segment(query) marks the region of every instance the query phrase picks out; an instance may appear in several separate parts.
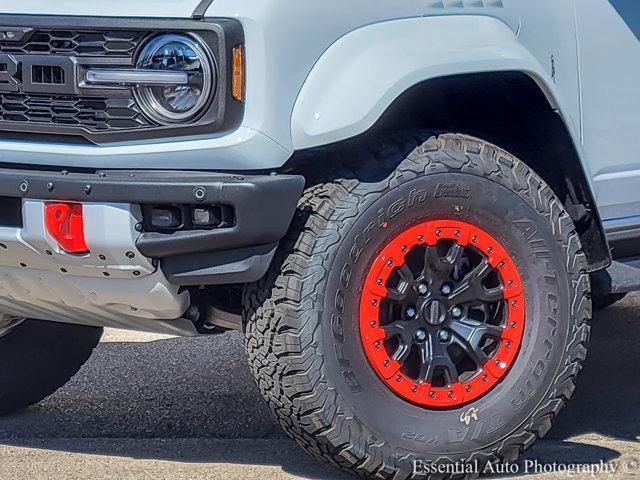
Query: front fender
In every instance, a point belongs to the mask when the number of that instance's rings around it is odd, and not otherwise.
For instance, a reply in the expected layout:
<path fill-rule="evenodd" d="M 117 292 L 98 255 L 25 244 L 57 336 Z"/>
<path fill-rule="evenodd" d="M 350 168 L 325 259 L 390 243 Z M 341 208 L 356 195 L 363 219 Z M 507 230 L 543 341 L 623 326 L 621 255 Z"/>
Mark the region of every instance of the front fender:
<path fill-rule="evenodd" d="M 510 27 L 496 18 L 485 16 L 439 16 L 396 20 L 374 24 L 352 31 L 331 45 L 315 65 L 305 82 L 296 101 L 292 116 L 292 134 L 293 146 L 296 150 L 329 144 L 360 134 L 370 128 L 395 99 L 412 86 L 430 79 L 458 74 L 503 71 L 520 71 L 528 74 L 538 83 L 554 108 L 563 111 L 561 103 L 552 87 L 553 83 L 540 63 L 520 42 Z M 574 129 L 570 128 L 574 141 L 578 145 Z"/>

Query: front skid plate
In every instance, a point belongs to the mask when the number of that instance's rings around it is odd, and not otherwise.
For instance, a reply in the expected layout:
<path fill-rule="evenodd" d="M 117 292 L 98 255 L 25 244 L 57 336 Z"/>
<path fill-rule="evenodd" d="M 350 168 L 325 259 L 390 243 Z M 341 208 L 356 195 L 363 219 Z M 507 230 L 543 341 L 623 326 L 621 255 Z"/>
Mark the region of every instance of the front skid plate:
<path fill-rule="evenodd" d="M 68 254 L 60 249 L 44 227 L 44 202 L 39 200 L 23 200 L 23 228 L 0 227 L 0 312 L 14 316 L 134 329 L 155 330 L 153 323 L 162 320 L 179 319 L 189 305 L 189 292 L 179 292 L 179 287 L 169 283 L 161 271 L 137 250 L 135 243 L 139 234 L 134 227 L 141 219 L 136 207 L 125 204 L 84 204 L 85 237 L 91 253 L 80 255 Z"/>

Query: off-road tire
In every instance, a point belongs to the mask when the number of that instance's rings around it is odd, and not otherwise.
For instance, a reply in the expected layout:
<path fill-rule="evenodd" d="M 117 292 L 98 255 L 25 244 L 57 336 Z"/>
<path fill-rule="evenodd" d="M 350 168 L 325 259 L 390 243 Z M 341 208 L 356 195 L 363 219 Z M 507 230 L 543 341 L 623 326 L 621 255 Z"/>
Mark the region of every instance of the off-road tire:
<path fill-rule="evenodd" d="M 0 338 L 0 415 L 8 414 L 22 409 L 39 402 L 67 383 L 88 359 L 102 336 L 102 328 L 45 321 L 25 320 Z"/>
<path fill-rule="evenodd" d="M 360 476 L 397 479 L 414 477 L 447 478 L 451 475 L 431 475 L 424 465 L 464 463 L 482 471 L 488 465 L 513 461 L 551 428 L 552 421 L 571 396 L 587 350 L 591 309 L 586 259 L 572 221 L 553 192 L 526 164 L 498 147 L 465 135 L 408 131 L 354 144 L 345 150 L 314 160 L 321 168 L 320 179 L 310 179 L 295 218 L 269 273 L 261 281 L 245 287 L 245 347 L 259 388 L 282 427 L 297 443 L 313 455 Z M 431 411 L 404 401 L 383 385 L 365 358 L 358 334 L 358 305 L 365 268 L 380 248 L 378 244 L 398 227 L 444 213 L 477 221 L 507 243 L 521 274 L 526 293 L 527 324 L 519 357 L 506 378 L 484 397 L 462 407 Z M 406 200 L 412 189 L 428 191 L 426 201 L 411 208 Z M 465 424 L 461 415 L 472 406 L 478 407 L 478 420 Z M 330 175 L 328 165 L 341 165 Z M 434 194 L 440 184 L 442 198 Z M 386 215 L 390 206 L 397 216 Z"/>

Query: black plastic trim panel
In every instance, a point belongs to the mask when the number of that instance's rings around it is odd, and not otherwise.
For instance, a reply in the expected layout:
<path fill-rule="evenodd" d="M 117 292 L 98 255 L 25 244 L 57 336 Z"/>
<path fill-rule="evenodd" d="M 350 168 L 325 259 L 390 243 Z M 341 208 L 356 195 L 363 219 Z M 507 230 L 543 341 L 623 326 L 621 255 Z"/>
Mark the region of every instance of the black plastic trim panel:
<path fill-rule="evenodd" d="M 178 285 L 190 286 L 197 285 L 213 285 L 247 283 L 256 281 L 263 277 L 267 271 L 275 254 L 278 243 L 269 244 L 230 250 L 180 255 L 166 258 L 162 260 L 161 267 L 169 282 Z"/>

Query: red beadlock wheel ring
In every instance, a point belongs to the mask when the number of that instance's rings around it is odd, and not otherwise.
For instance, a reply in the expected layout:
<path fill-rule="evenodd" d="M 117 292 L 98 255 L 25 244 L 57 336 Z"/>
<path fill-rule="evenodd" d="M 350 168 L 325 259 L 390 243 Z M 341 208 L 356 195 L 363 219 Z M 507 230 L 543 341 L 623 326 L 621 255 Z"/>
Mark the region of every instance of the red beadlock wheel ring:
<path fill-rule="evenodd" d="M 515 361 L 522 341 L 525 319 L 524 292 L 516 265 L 506 250 L 496 239 L 479 227 L 456 220 L 439 220 L 422 223 L 406 229 L 389 241 L 372 263 L 363 285 L 359 315 L 359 331 L 367 359 L 382 382 L 400 397 L 416 405 L 433 408 L 456 407 L 480 398 L 503 379 Z M 422 269 L 409 263 L 422 257 Z"/>

